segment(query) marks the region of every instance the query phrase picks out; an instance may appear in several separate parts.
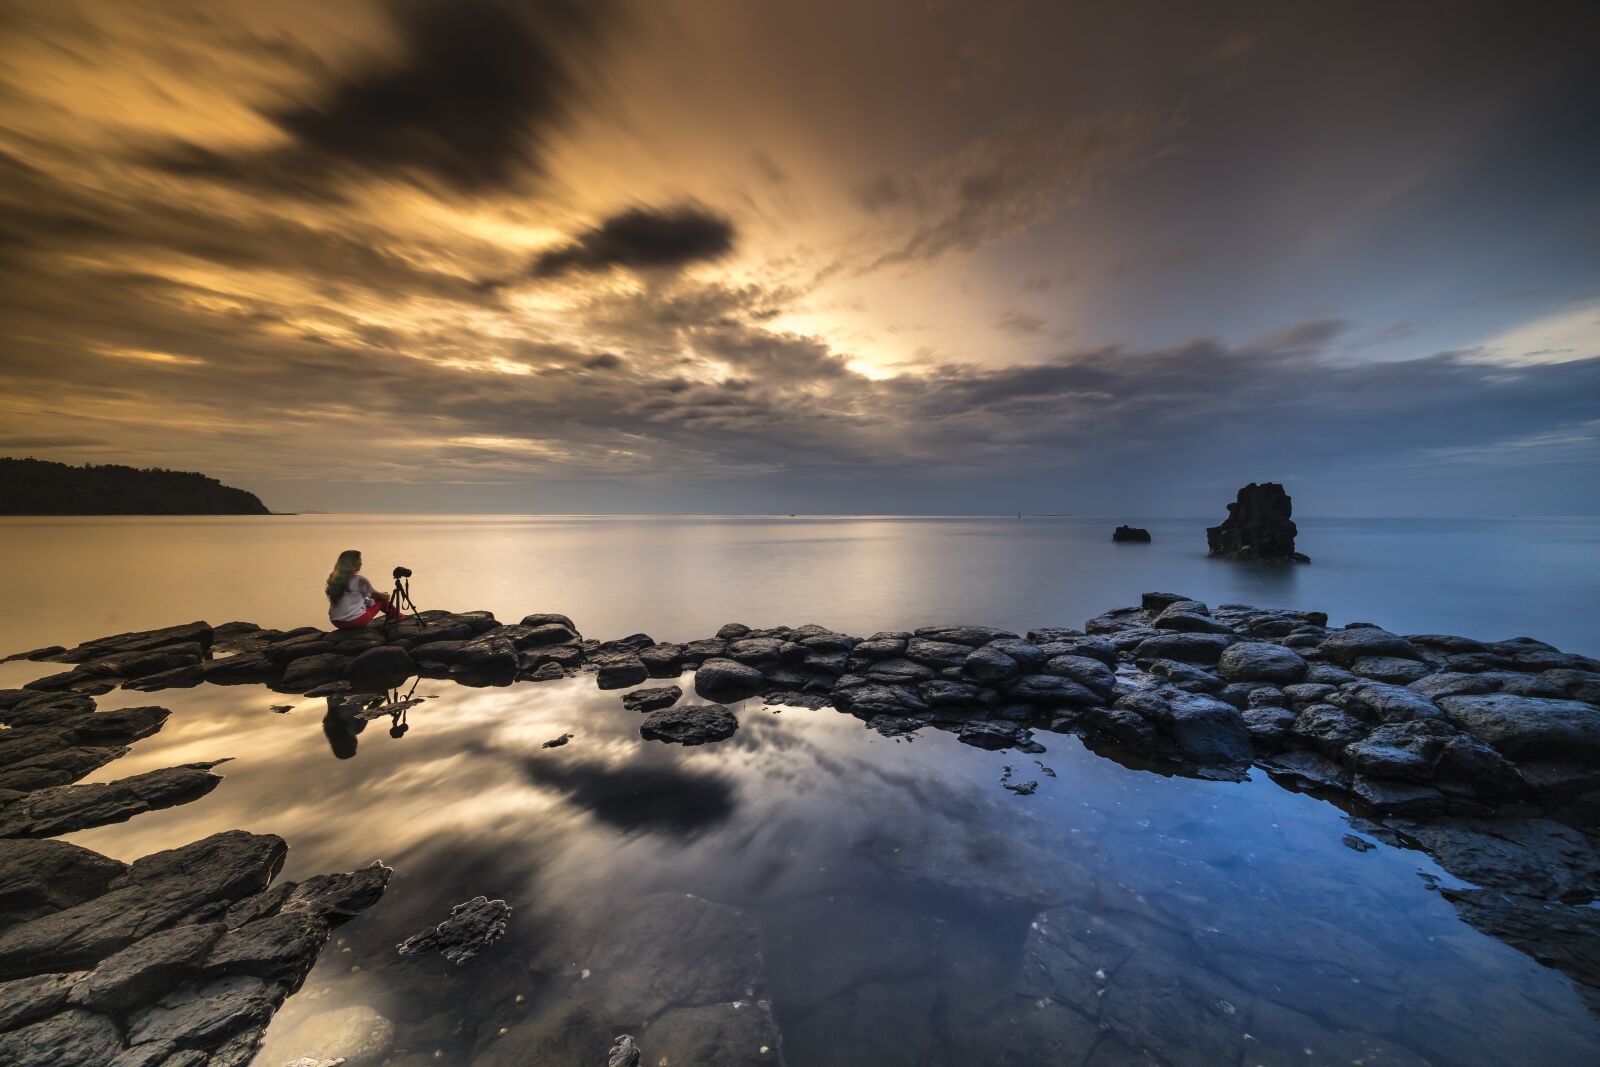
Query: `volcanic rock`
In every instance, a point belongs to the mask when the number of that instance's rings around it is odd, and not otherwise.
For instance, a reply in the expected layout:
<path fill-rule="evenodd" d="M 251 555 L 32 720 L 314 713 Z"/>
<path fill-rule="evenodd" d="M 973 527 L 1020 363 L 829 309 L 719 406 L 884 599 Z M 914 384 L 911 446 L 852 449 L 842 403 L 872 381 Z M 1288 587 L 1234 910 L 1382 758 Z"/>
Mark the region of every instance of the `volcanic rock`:
<path fill-rule="evenodd" d="M 1210 555 L 1242 560 L 1290 560 L 1309 563 L 1309 558 L 1295 550 L 1296 524 L 1291 520 L 1292 500 L 1279 483 L 1250 483 L 1239 490 L 1235 502 L 1227 506 L 1228 516 L 1220 526 L 1208 528 L 1207 537 Z"/>
<path fill-rule="evenodd" d="M 1151 543 L 1151 535 L 1147 529 L 1133 527 L 1126 525 L 1120 525 L 1113 531 L 1112 540 L 1118 543 Z"/>
<path fill-rule="evenodd" d="M 725 707 L 718 704 L 673 707 L 653 712 L 641 723 L 640 733 L 643 738 L 692 746 L 722 741 L 733 735 L 738 727 L 737 718 Z"/>

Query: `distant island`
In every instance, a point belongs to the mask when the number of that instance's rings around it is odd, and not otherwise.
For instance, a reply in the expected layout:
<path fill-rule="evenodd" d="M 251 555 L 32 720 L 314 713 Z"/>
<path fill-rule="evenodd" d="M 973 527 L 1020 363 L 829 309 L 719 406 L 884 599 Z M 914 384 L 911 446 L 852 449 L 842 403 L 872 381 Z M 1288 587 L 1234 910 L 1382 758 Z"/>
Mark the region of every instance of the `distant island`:
<path fill-rule="evenodd" d="M 0 457 L 0 515 L 263 515 L 272 514 L 256 495 L 199 473 L 152 468 L 142 469 L 119 465 L 87 465 L 80 467 L 38 459 Z"/>

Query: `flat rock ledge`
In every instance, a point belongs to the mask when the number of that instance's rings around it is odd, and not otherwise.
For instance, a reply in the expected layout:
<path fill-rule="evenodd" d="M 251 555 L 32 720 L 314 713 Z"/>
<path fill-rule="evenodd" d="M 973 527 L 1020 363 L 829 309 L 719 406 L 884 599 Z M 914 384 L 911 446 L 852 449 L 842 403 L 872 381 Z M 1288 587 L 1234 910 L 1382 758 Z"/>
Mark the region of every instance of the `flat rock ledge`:
<path fill-rule="evenodd" d="M 0 842 L 0 1061 L 20 1067 L 84 1067 L 158 1065 L 231 1067 L 249 1063 L 274 1012 L 306 977 L 331 929 L 373 904 L 383 893 L 391 871 L 380 864 L 350 873 L 272 884 L 288 847 L 276 836 L 229 831 L 125 864 L 62 841 L 13 839 Z"/>

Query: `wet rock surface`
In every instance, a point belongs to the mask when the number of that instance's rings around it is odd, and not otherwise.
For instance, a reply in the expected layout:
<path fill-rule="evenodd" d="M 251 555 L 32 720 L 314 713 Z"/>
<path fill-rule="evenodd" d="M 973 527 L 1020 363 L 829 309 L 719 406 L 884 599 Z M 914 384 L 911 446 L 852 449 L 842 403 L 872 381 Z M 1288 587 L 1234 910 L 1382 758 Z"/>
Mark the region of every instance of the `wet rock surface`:
<path fill-rule="evenodd" d="M 772 707 L 833 708 L 890 737 L 937 729 L 975 747 L 1041 753 L 1056 734 L 1077 734 L 1100 756 L 1164 774 L 1226 779 L 1259 772 L 1347 808 L 1366 837 L 1425 852 L 1468 887 L 1440 890 L 1467 922 L 1569 976 L 1589 997 L 1600 998 L 1600 934 L 1593 916 L 1600 793 L 1600 662 L 1526 638 L 1486 641 L 1438 634 L 1402 636 L 1365 623 L 1331 629 L 1324 613 L 1204 604 L 1176 593 L 1154 593 L 1074 627 L 1043 626 L 1023 636 L 990 626 L 949 624 L 856 637 L 816 627 L 726 625 L 713 637 L 667 644 L 640 634 L 609 642 L 587 640 L 565 616 L 535 615 L 505 626 L 486 613 L 427 612 L 388 635 L 191 624 L 31 654 L 72 666 L 0 698 L 0 863 L 0 1062 L 105 1062 L 132 1046 L 129 1062 L 242 1062 L 335 925 L 375 900 L 387 877 L 360 871 L 319 887 L 272 885 L 283 845 L 270 837 L 221 835 L 126 866 L 47 837 L 191 799 L 218 785 L 209 763 L 177 767 L 100 784 L 74 785 L 166 721 L 160 707 L 96 711 L 95 693 L 199 684 L 263 684 L 281 691 L 349 692 L 354 681 L 391 681 L 404 669 L 478 686 L 593 674 L 598 688 L 625 688 L 624 706 L 644 713 L 642 736 L 693 745 L 732 737 L 739 719 L 722 704 L 678 706 L 686 687 L 708 700 L 764 699 Z M 1292 965 L 1247 979 L 1183 965 L 1195 927 L 1134 905 L 1083 910 L 1095 888 L 1084 871 L 1043 849 L 959 838 L 860 844 L 889 877 L 936 885 L 989 906 L 1037 910 L 1018 976 L 1000 979 L 953 1046 L 979 1041 L 987 1062 L 1226 1062 L 1295 1060 L 1305 1034 L 1327 1059 L 1420 1063 L 1388 1020 L 1398 990 L 1373 989 L 1372 1026 L 1312 1016 L 1277 992 L 1293 983 Z M 511 1033 L 596 1063 L 632 1033 L 641 1062 L 778 1063 L 783 1051 L 747 915 L 676 893 L 591 932 L 584 977 L 546 998 Z M 481 897 L 413 940 L 420 951 L 472 944 L 504 904 Z M 950 998 L 953 986 L 915 969 L 896 987 L 866 982 L 841 995 Z M 388 1056 L 382 1015 L 342 1027 L 367 1036 L 356 1056 Z M 517 1062 L 512 1041 L 481 1038 L 472 1063 Z M 1339 961 L 1352 975 L 1384 972 L 1378 954 Z M 1201 939 L 1208 953 L 1244 934 L 1220 928 Z M 1039 782 L 1013 772 L 1001 784 L 1026 797 Z M 837 1000 L 818 995 L 815 1018 L 844 1017 Z M 857 1053 L 889 1038 L 851 1031 Z M 694 670 L 682 686 L 632 687 Z M 719 944 L 694 957 L 703 927 Z M 1036 807 L 993 788 L 1018 811 Z M 692 993 L 674 999 L 658 976 Z"/>

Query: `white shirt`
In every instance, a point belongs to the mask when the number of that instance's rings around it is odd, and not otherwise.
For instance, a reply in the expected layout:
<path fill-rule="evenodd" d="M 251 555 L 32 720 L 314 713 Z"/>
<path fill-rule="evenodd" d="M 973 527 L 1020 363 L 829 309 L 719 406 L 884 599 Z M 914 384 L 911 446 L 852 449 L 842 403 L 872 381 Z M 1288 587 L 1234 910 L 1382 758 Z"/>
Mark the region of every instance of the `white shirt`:
<path fill-rule="evenodd" d="M 358 574 L 351 577 L 343 594 L 330 605 L 329 614 L 330 621 L 349 621 L 358 618 L 374 604 L 373 594 L 374 590 L 370 583 L 364 576 Z"/>

